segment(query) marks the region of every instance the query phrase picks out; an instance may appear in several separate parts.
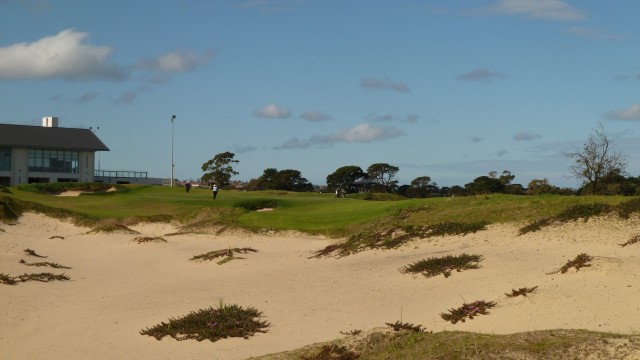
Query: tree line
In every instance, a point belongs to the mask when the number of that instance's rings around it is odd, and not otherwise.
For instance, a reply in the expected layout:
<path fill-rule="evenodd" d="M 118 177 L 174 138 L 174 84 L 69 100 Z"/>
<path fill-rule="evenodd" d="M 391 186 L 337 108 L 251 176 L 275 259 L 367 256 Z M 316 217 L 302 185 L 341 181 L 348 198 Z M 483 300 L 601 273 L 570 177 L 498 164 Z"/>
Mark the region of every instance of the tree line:
<path fill-rule="evenodd" d="M 517 195 L 561 194 L 566 195 L 640 195 L 640 177 L 627 176 L 626 169 L 628 163 L 625 155 L 614 150 L 612 146 L 613 142 L 600 123 L 580 149 L 564 155 L 572 161 L 568 169 L 572 176 L 582 181 L 579 189 L 561 188 L 550 184 L 547 178 L 531 180 L 526 187 L 512 181 L 516 178 L 510 171 L 504 170 L 499 174 L 495 171 L 490 171 L 487 175 L 481 176 L 462 186 L 440 187 L 428 176 L 416 177 L 410 184 L 398 186 L 398 167 L 387 163 L 374 163 L 365 170 L 356 165 L 342 166 L 326 177 L 326 191 L 340 193 L 374 192 L 383 193 L 392 193 L 411 198 L 420 198 L 442 196 L 464 196 L 482 194 L 501 193 Z M 312 191 L 320 189 L 302 176 L 300 171 L 292 169 L 278 170 L 274 168 L 266 168 L 262 175 L 245 183 L 236 182 L 240 187 L 250 190 Z M 202 165 L 203 176 L 200 181 L 211 185 L 216 184 L 222 187 L 230 185 L 232 176 L 239 173 L 233 169 L 239 162 L 231 152 L 222 152 Z"/>

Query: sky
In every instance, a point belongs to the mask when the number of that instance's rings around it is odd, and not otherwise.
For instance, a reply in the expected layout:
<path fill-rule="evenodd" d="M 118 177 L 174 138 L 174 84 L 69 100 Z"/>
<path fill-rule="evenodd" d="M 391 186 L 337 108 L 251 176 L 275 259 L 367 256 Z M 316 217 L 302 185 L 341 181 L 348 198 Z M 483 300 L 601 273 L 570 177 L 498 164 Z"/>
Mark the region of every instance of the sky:
<path fill-rule="evenodd" d="M 628 157 L 627 175 L 640 176 L 640 1 L 634 0 L 377 0 L 137 0 L 0 0 L 0 123 L 40 125 L 42 117 L 57 116 L 61 127 L 92 128 L 111 151 L 99 153 L 100 170 L 146 171 L 150 177 L 170 177 L 172 156 L 177 180 L 197 180 L 202 174 L 201 165 L 219 153 L 231 151 L 239 162 L 233 180 L 247 181 L 260 176 L 266 168 L 294 169 L 315 185 L 325 185 L 327 176 L 342 166 L 360 166 L 364 171 L 375 162 L 397 166 L 399 185 L 408 184 L 417 177 L 428 176 L 440 186 L 463 185 L 491 172 L 509 170 L 524 187 L 533 179 L 548 179 L 552 185 L 577 188 L 581 182 L 570 175 L 568 152 L 578 150 L 600 123 L 613 141 L 614 148 Z"/>

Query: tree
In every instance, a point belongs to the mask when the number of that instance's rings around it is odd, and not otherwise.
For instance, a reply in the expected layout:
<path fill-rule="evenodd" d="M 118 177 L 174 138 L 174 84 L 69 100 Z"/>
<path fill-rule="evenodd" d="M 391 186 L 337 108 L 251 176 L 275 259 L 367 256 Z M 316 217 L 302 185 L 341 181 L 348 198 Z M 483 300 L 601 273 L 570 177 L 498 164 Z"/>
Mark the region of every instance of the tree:
<path fill-rule="evenodd" d="M 268 168 L 263 171 L 263 175 L 255 180 L 255 186 L 259 188 L 274 190 L 297 191 L 313 191 L 313 186 L 306 178 L 302 177 L 300 171 L 290 169 L 278 171 L 276 168 Z"/>
<path fill-rule="evenodd" d="M 481 176 L 473 180 L 473 182 L 465 184 L 465 189 L 468 194 L 483 194 L 498 193 L 502 193 L 504 189 L 504 186 L 500 180 L 494 177 L 491 177 L 491 172 L 489 176 Z"/>
<path fill-rule="evenodd" d="M 360 167 L 351 165 L 353 166 L 344 166 L 339 168 L 331 174 L 326 177 L 326 181 L 328 190 L 333 191 L 341 186 L 347 193 L 354 193 L 358 191 L 357 186 L 353 185 L 353 182 L 357 180 L 362 179 L 367 177 L 367 175 Z"/>
<path fill-rule="evenodd" d="M 410 186 L 407 190 L 407 197 L 416 198 L 423 198 L 427 197 L 431 194 L 438 193 L 439 189 L 436 183 L 431 181 L 431 177 L 427 176 L 416 177 L 411 183 Z"/>
<path fill-rule="evenodd" d="M 230 152 L 224 152 L 216 155 L 211 159 L 202 165 L 202 170 L 206 173 L 202 176 L 201 181 L 210 183 L 214 183 L 220 186 L 229 184 L 231 176 L 240 174 L 232 168 L 240 161 L 234 159 L 235 154 Z"/>
<path fill-rule="evenodd" d="M 396 188 L 398 181 L 396 178 L 396 175 L 400 168 L 384 163 L 375 163 L 368 167 L 367 172 L 368 176 L 371 180 L 375 181 L 386 189 L 386 191 L 392 191 Z"/>
<path fill-rule="evenodd" d="M 613 141 L 605 131 L 602 124 L 600 122 L 598 128 L 594 129 L 593 132 L 583 145 L 581 150 L 566 154 L 566 156 L 573 160 L 573 164 L 569 166 L 569 170 L 574 177 L 583 180 L 583 185 L 589 189 L 591 194 L 597 194 L 600 189 L 603 180 L 616 178 L 617 175 L 624 175 L 627 164 L 626 157 L 622 154 L 613 150 L 612 145 Z"/>

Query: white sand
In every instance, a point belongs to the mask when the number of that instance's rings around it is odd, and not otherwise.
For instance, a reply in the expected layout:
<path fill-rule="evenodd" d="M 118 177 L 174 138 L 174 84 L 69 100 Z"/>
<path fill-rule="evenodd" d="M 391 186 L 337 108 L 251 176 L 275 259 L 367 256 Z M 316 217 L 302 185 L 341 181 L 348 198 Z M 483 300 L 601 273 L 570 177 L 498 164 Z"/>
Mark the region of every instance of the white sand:
<path fill-rule="evenodd" d="M 309 259 L 313 252 L 331 243 L 329 239 L 296 235 L 192 235 L 164 236 L 176 230 L 167 224 L 146 224 L 132 227 L 142 234 L 87 234 L 87 230 L 37 214 L 25 214 L 16 225 L 0 224 L 0 272 L 14 276 L 25 273 L 42 272 L 67 273 L 73 280 L 47 283 L 31 282 L 0 286 L 0 358 L 11 359 L 239 359 L 286 350 L 341 337 L 340 331 L 385 327 L 384 322 L 402 321 L 422 325 L 430 331 L 461 330 L 503 334 L 531 330 L 566 328 L 637 334 L 640 328 L 640 243 L 625 247 L 618 246 L 640 232 L 640 220 L 602 220 L 574 223 L 519 236 L 517 225 L 496 225 L 476 234 L 417 240 L 397 250 L 364 252 L 343 258 Z M 217 342 L 177 341 L 167 336 L 161 341 L 139 334 L 140 330 L 209 306 L 217 306 L 220 298 L 226 303 L 258 308 L 271 324 L 268 332 L 245 339 L 225 339 Z M 399 273 L 398 269 L 417 260 L 463 252 L 485 256 L 480 269 L 453 273 L 451 277 L 428 278 Z M 440 313 L 476 300 L 496 301 L 498 305 L 487 315 L 454 325 L 441 319 Z M 251 247 L 259 250 L 222 265 L 211 262 L 190 262 L 189 257 L 227 247 Z M 593 266 L 564 274 L 547 275 L 583 252 L 595 257 Z M 21 258 L 29 262 L 48 261 L 72 267 L 69 271 L 19 264 Z M 537 291 L 525 297 L 509 298 L 503 293 L 522 287 L 538 286 Z M 163 236 L 169 242 L 139 244 L 131 242 L 137 236 Z M 49 258 L 39 259 L 23 253 L 27 247 Z"/>

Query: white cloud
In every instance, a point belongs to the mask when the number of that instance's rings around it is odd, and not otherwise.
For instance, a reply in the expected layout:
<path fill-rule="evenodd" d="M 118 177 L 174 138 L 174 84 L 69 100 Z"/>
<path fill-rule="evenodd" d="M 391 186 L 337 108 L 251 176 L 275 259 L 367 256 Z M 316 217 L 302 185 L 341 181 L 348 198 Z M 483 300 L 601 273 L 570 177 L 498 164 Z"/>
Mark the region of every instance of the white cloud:
<path fill-rule="evenodd" d="M 640 102 L 632 105 L 626 109 L 622 109 L 614 111 L 607 112 L 607 118 L 611 119 L 624 120 L 640 120 Z"/>
<path fill-rule="evenodd" d="M 498 80 L 502 79 L 506 77 L 505 75 L 500 73 L 491 71 L 483 68 L 479 68 L 472 71 L 463 74 L 458 76 L 458 80 L 469 81 L 479 81 L 487 83 L 494 80 Z"/>
<path fill-rule="evenodd" d="M 534 132 L 520 132 L 515 134 L 512 138 L 515 140 L 521 141 L 525 141 L 537 139 L 541 137 L 541 135 L 533 133 Z"/>
<path fill-rule="evenodd" d="M 293 138 L 288 140 L 280 146 L 275 147 L 275 149 L 307 148 L 313 145 L 324 146 L 330 146 L 337 143 L 356 143 L 380 141 L 400 136 L 404 134 L 402 130 L 396 128 L 371 126 L 370 124 L 364 123 L 350 128 L 340 130 L 334 134 L 313 136 L 308 139 Z"/>
<path fill-rule="evenodd" d="M 125 92 L 118 98 L 114 101 L 118 104 L 125 104 L 129 105 L 129 104 L 133 103 L 137 95 L 136 92 Z"/>
<path fill-rule="evenodd" d="M 187 72 L 207 63 L 212 59 L 214 55 L 212 51 L 207 51 L 200 54 L 194 51 L 185 51 L 181 52 L 171 52 L 160 56 L 154 59 L 140 61 L 136 64 L 136 68 L 165 74 Z"/>
<path fill-rule="evenodd" d="M 328 114 L 324 112 L 318 111 L 307 111 L 298 116 L 302 119 L 314 122 L 333 120 L 333 117 Z"/>
<path fill-rule="evenodd" d="M 532 18 L 562 21 L 575 21 L 582 20 L 586 18 L 585 12 L 560 0 L 500 0 L 495 5 L 493 9 L 499 13 L 510 15 L 523 15 Z"/>
<path fill-rule="evenodd" d="M 78 32 L 72 29 L 67 29 L 53 36 L 43 38 L 31 43 L 20 43 L 0 48 L 0 79 L 35 79 L 58 78 L 69 80 L 92 80 L 97 79 L 120 80 L 127 76 L 126 72 L 119 66 L 106 62 L 112 52 L 112 48 L 105 46 L 99 47 L 83 43 L 89 33 Z"/>
<path fill-rule="evenodd" d="M 407 85 L 402 81 L 397 82 L 390 79 L 389 78 L 381 79 L 373 77 L 368 77 L 361 80 L 361 86 L 365 88 L 371 89 L 375 89 L 388 90 L 402 92 L 409 92 Z"/>
<path fill-rule="evenodd" d="M 281 107 L 275 104 L 269 104 L 264 107 L 255 111 L 254 116 L 258 117 L 276 119 L 282 119 L 291 117 L 291 112 L 289 109 Z"/>

